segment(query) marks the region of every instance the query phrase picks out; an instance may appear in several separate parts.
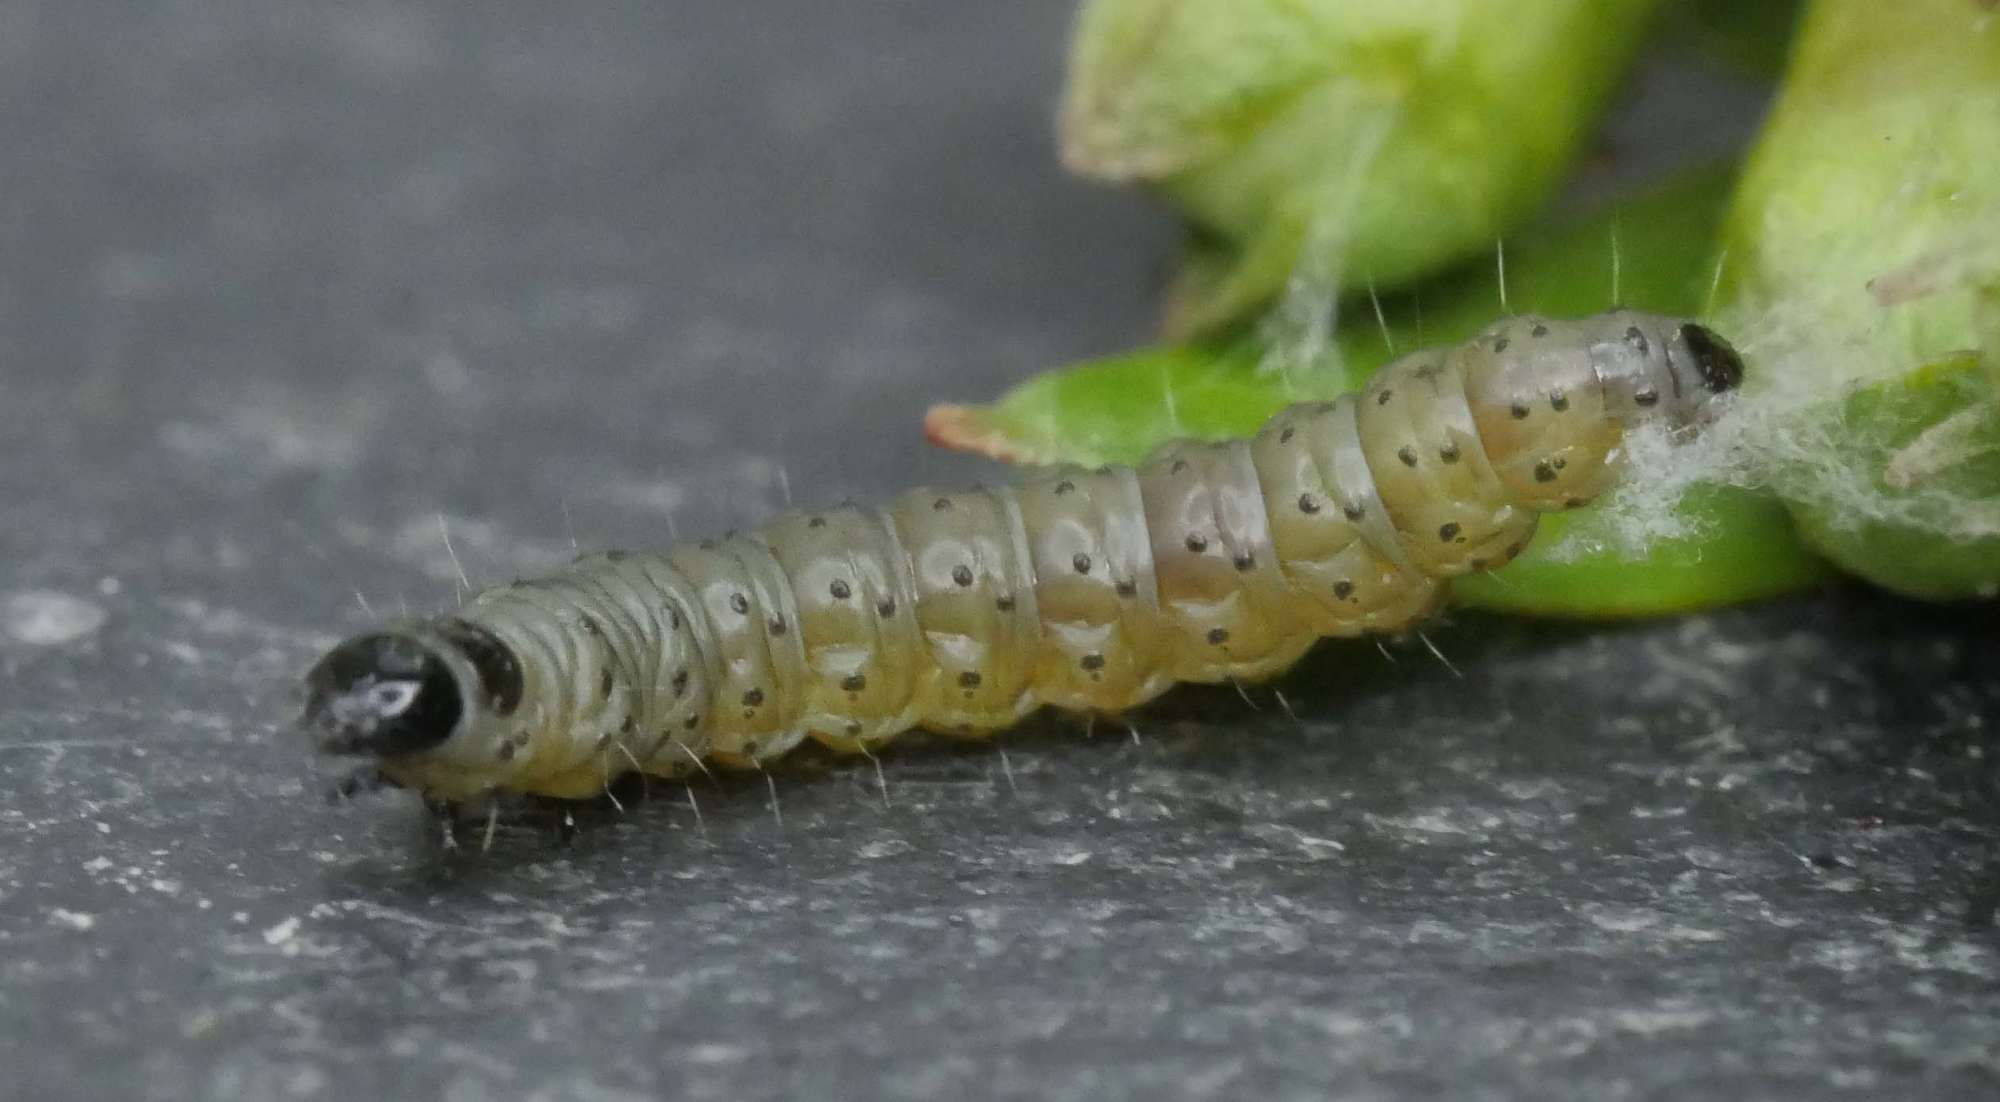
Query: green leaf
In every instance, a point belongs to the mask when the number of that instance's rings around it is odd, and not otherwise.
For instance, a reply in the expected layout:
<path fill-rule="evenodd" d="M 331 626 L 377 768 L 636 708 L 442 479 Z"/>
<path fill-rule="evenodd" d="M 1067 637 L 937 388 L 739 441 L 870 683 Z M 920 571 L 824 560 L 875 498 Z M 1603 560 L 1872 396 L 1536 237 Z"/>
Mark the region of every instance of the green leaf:
<path fill-rule="evenodd" d="M 1341 366 L 1307 373 L 1261 369 L 1267 350 L 1254 336 L 1141 351 L 1039 375 L 985 407 L 948 406 L 933 411 L 929 424 L 934 441 L 1018 462 L 1135 462 L 1175 435 L 1214 438 L 1247 435 L 1289 402 L 1333 396 L 1355 388 L 1398 350 L 1466 339 L 1503 312 L 1495 270 L 1482 267 L 1385 301 L 1381 324 L 1371 311 L 1344 319 L 1335 336 Z M 1650 615 L 1730 603 L 1797 588 L 1823 577 L 1823 568 L 1798 545 L 1780 505 L 1741 490 L 1703 489 L 1682 505 L 1694 536 L 1658 542 L 1638 561 L 1604 549 L 1558 559 L 1553 541 L 1539 536 L 1524 555 L 1500 571 L 1455 583 L 1462 603 L 1529 613 L 1591 617 Z M 1611 305 L 1615 236 L 1622 296 L 1633 305 L 1668 313 L 1698 314 L 1715 272 L 1697 243 L 1711 240 L 1728 192 L 1727 171 L 1707 168 L 1569 224 L 1544 226 L 1507 243 L 1506 264 L 1509 306 L 1559 316 L 1590 314 Z M 1592 532 L 1606 520 L 1589 509 L 1544 521 L 1548 532 L 1575 536 L 1575 543 L 1617 545 Z"/>
<path fill-rule="evenodd" d="M 1169 335 L 1213 334 L 1253 314 L 1296 278 L 1327 294 L 1373 281 L 1388 287 L 1486 247 L 1533 212 L 1557 187 L 1643 33 L 1656 0 L 1089 0 L 1079 17 L 1060 117 L 1064 161 L 1075 171 L 1105 179 L 1148 182 L 1165 192 L 1204 236 L 1169 299 Z"/>
<path fill-rule="evenodd" d="M 1793 592 L 1826 580 L 1831 571 L 1803 547 L 1786 510 L 1768 496 L 1733 487 L 1696 484 L 1679 503 L 1678 510 L 1695 535 L 1655 541 L 1636 559 L 1610 549 L 1570 555 L 1557 550 L 1574 541 L 1583 547 L 1618 548 L 1619 541 L 1605 512 L 1594 508 L 1544 516 L 1529 550 L 1504 568 L 1454 581 L 1453 598 L 1462 605 L 1524 614 L 1579 619 L 1615 619 L 1657 616 L 1728 605 Z"/>
<path fill-rule="evenodd" d="M 1852 472 L 1867 472 L 1868 482 L 1838 488 L 1817 472 L 1819 499 L 1799 502 L 1796 511 L 1804 536 L 1847 568 L 1880 586 L 1920 598 L 1937 599 L 2000 595 L 2000 389 L 1978 358 L 1968 355 L 1928 364 L 1909 375 L 1862 388 L 1842 402 L 1837 425 Z M 1857 509 L 1853 497 L 1873 498 Z M 1885 519 L 1880 512 L 1891 502 L 1894 510 Z"/>
<path fill-rule="evenodd" d="M 2000 20 L 1989 6 L 1958 0 L 1909 0 L 1886 5 L 1823 0 L 1809 9 L 1784 90 L 1750 159 L 1728 222 L 1733 326 L 1756 335 L 1757 371 L 1743 401 L 1766 429 L 1752 442 L 1753 474 L 1774 485 L 1793 507 L 1807 540 L 1839 565 L 1890 589 L 1924 598 L 1951 598 L 2000 592 L 2000 467 L 1991 454 L 1994 375 L 2000 368 Z"/>

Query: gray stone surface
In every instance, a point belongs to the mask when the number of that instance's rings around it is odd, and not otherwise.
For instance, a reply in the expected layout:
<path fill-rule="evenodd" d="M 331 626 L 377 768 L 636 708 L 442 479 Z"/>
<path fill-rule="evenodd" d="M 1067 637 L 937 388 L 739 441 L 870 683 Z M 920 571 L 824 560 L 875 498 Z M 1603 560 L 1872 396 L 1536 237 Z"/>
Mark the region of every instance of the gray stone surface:
<path fill-rule="evenodd" d="M 1418 650 L 1329 645 L 1282 684 L 1302 722 L 1224 692 L 1190 692 L 1140 718 L 1140 740 L 1035 721 L 994 747 L 916 749 L 884 758 L 887 807 L 871 770 L 844 766 L 780 777 L 780 825 L 760 784 L 696 785 L 704 824 L 674 787 L 620 814 L 600 809 L 568 849 L 531 822 L 506 825 L 490 855 L 442 856 L 421 813 L 397 798 L 322 807 L 314 767 L 282 730 L 292 681 L 318 648 L 378 610 L 448 604 L 457 582 L 439 519 L 475 582 L 546 567 L 571 551 L 753 521 L 779 502 L 781 470 L 801 500 L 828 500 L 976 470 L 923 449 L 914 425 L 931 399 L 987 396 L 1031 369 L 1138 341 L 1173 234 L 1155 209 L 1060 178 L 1047 137 L 1067 4 L 625 4 L 137 3 L 0 5 L 0 907 L 0 1095 L 12 1098 L 1274 1098 L 1973 1097 L 2000 1084 L 2000 793 L 1993 609 L 1929 610 L 1850 590 L 1644 628 L 1549 627 L 1462 618 L 1436 632 L 1463 681 Z"/>

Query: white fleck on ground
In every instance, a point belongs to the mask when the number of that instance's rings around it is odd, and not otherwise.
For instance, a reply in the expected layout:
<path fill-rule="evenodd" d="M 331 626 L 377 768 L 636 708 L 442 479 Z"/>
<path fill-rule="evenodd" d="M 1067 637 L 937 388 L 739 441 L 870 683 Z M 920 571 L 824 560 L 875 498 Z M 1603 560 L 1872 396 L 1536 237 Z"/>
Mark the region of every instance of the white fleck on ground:
<path fill-rule="evenodd" d="M 0 605 L 0 629 L 14 642 L 35 646 L 56 646 L 76 641 L 94 633 L 106 622 L 107 614 L 104 608 L 89 600 L 53 590 L 23 590 L 9 593 Z"/>

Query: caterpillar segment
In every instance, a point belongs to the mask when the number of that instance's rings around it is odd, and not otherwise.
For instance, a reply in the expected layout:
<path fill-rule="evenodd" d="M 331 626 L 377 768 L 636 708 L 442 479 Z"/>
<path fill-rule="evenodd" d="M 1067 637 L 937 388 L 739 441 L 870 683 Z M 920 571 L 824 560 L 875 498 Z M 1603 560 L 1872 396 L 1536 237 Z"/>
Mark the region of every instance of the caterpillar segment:
<path fill-rule="evenodd" d="M 1620 310 L 1575 321 L 1511 317 L 1460 346 L 1416 352 L 1386 367 L 1359 393 L 1282 409 L 1249 440 L 1171 442 L 1138 466 L 1040 470 L 1013 488 L 909 491 L 878 509 L 853 505 L 783 514 L 755 533 L 650 552 L 585 555 L 559 574 L 484 591 L 452 615 L 397 623 L 338 645 L 310 671 L 302 726 L 325 752 L 372 756 L 384 778 L 449 803 L 502 792 L 585 799 L 628 771 L 673 777 L 713 766 L 758 769 L 810 737 L 842 751 L 870 752 L 915 726 L 974 737 L 1008 726 L 1042 705 L 1110 715 L 1140 705 L 1178 683 L 1269 679 L 1292 665 L 1318 638 L 1407 629 L 1438 609 L 1452 578 L 1502 565 L 1526 547 L 1539 513 L 1582 505 L 1614 484 L 1625 434 L 1644 420 L 1693 431 L 1712 419 L 1741 377 L 1741 361 L 1722 338 L 1690 321 Z"/>

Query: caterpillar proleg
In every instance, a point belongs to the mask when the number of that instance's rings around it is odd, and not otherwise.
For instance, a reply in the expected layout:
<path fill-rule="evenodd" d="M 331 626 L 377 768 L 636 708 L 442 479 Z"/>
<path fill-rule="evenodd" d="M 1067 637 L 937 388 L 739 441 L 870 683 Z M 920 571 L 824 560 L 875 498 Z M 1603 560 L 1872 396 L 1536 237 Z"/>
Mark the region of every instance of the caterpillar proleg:
<path fill-rule="evenodd" d="M 1541 512 L 1580 506 L 1613 483 L 1625 433 L 1644 420 L 1691 432 L 1710 421 L 1743 374 L 1739 357 L 1719 335 L 1688 320 L 1619 310 L 1575 321 L 1513 316 L 1461 345 L 1417 351 L 1383 368 L 1361 393 L 1282 409 L 1251 439 L 1172 443 L 1136 467 L 1046 469 L 998 490 L 911 490 L 882 506 L 787 512 L 752 534 L 674 546 L 662 552 L 588 554 L 557 575 L 482 591 L 452 614 L 395 623 L 339 644 L 310 671 L 301 726 L 325 753 L 373 756 L 384 778 L 444 802 L 508 792 L 564 798 L 593 797 L 626 771 L 680 777 L 707 764 L 755 768 L 812 738 L 844 751 L 873 751 L 915 725 L 970 736 L 1009 726 L 1040 706 L 1116 715 L 1180 683 L 1265 680 L 1287 669 L 1319 638 L 1406 629 L 1436 610 L 1452 577 L 1503 565 L 1523 549 Z"/>

